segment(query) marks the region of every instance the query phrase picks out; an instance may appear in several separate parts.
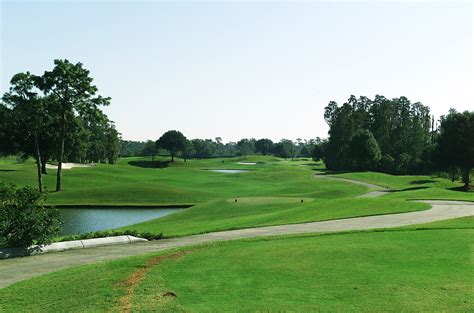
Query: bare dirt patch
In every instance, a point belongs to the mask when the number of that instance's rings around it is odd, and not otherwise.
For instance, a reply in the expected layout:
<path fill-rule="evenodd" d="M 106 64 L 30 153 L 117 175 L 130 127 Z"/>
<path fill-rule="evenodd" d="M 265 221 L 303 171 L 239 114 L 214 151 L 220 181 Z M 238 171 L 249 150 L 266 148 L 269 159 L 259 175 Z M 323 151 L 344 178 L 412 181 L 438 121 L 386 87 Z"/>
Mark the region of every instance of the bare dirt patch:
<path fill-rule="evenodd" d="M 150 259 L 143 267 L 138 270 L 134 272 L 125 280 L 119 284 L 127 288 L 125 295 L 121 297 L 118 303 L 119 307 L 119 311 L 124 312 L 131 312 L 131 300 L 133 296 L 134 292 L 136 288 L 145 277 L 148 272 L 155 266 L 163 261 L 177 259 L 187 254 L 191 253 L 191 250 L 181 251 L 170 254 L 157 256 Z M 162 294 L 163 297 L 170 297 L 174 298 L 178 296 L 173 291 L 168 291 Z"/>

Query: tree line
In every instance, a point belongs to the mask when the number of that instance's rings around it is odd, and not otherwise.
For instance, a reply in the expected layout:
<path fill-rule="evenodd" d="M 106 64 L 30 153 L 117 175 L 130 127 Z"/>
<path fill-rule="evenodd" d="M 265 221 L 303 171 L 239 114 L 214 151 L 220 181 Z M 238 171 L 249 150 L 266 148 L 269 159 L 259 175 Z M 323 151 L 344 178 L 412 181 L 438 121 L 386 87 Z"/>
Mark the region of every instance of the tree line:
<path fill-rule="evenodd" d="M 352 96 L 340 106 L 332 100 L 326 107 L 324 113 L 325 120 L 329 126 L 328 138 L 320 143 L 315 150 L 316 157 L 324 160 L 328 169 L 337 171 L 344 170 L 374 170 L 394 174 L 431 174 L 438 171 L 448 171 L 453 180 L 459 172 L 467 190 L 469 188 L 471 171 L 474 166 L 474 112 L 457 112 L 452 109 L 446 116 L 442 116 L 437 127 L 428 107 L 419 102 L 412 102 L 405 97 L 390 99 L 377 95 L 373 100 L 362 96 L 358 98 Z"/>
<path fill-rule="evenodd" d="M 185 160 L 192 158 L 197 159 L 205 159 L 205 158 L 246 156 L 254 154 L 267 155 L 272 155 L 286 159 L 300 157 L 312 157 L 315 149 L 321 142 L 320 138 L 305 140 L 299 138 L 295 141 L 287 139 L 281 139 L 278 143 L 266 138 L 259 139 L 251 138 L 245 138 L 235 142 L 230 142 L 224 143 L 220 136 L 213 139 L 188 139 L 180 131 L 172 130 L 165 133 L 156 141 L 149 140 L 144 142 L 128 141 L 124 142 L 122 146 L 121 156 L 131 156 L 136 155 L 149 156 L 153 161 L 156 155 L 170 154 L 173 161 L 175 156 L 179 156 Z"/>
<path fill-rule="evenodd" d="M 82 63 L 72 63 L 67 60 L 54 60 L 54 68 L 50 71 L 46 71 L 41 75 L 35 75 L 29 72 L 18 73 L 11 78 L 9 91 L 3 95 L 0 105 L 0 153 L 4 155 L 21 153 L 26 157 L 32 156 L 36 161 L 38 184 L 38 189 L 43 192 L 42 175 L 47 174 L 46 163 L 50 161 L 57 161 L 56 184 L 56 191 L 61 191 L 62 163 L 67 162 L 77 162 L 81 163 L 92 162 L 98 163 L 102 162 L 115 163 L 120 153 L 120 135 L 113 122 L 101 111 L 100 107 L 110 105 L 111 98 L 98 95 L 98 89 L 94 84 L 89 71 L 83 67 Z"/>

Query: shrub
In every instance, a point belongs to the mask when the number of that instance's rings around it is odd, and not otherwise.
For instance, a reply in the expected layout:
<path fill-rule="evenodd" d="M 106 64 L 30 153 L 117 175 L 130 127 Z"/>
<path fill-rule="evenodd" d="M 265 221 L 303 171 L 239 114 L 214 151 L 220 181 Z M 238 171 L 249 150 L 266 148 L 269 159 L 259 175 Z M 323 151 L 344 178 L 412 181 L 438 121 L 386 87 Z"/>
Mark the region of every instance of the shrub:
<path fill-rule="evenodd" d="M 0 245 L 10 247 L 27 247 L 33 244 L 46 244 L 51 242 L 53 236 L 57 235 L 60 229 L 62 223 L 59 210 L 52 208 L 45 208 L 43 204 L 46 197 L 36 189 L 29 187 L 16 188 L 12 185 L 0 184 Z"/>

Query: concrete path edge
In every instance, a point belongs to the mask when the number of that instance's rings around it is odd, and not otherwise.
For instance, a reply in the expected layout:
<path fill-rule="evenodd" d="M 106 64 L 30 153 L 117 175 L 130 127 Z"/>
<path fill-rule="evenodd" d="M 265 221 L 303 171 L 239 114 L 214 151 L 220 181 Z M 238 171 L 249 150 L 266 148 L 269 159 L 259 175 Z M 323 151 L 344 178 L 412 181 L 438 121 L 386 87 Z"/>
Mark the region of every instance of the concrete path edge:
<path fill-rule="evenodd" d="M 147 239 L 125 235 L 123 236 L 113 236 L 109 237 L 80 240 L 60 242 L 56 242 L 48 245 L 36 245 L 26 248 L 6 248 L 0 249 L 0 259 L 5 259 L 18 257 L 35 255 L 52 252 L 64 251 L 74 249 L 82 249 L 101 246 L 119 244 L 125 244 L 148 241 Z"/>

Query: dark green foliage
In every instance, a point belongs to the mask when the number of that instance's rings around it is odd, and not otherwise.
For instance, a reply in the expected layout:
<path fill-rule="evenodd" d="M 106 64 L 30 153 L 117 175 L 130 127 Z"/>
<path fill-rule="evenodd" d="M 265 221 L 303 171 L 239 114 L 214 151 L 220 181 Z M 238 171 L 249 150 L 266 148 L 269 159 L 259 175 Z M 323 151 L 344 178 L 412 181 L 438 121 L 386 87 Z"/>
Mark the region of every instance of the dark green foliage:
<path fill-rule="evenodd" d="M 12 129 L 9 126 L 12 115 L 11 109 L 10 109 L 4 104 L 0 102 L 0 156 L 11 154 L 13 149 L 14 142 L 12 141 L 12 137 L 11 133 Z"/>
<path fill-rule="evenodd" d="M 327 144 L 327 140 L 322 140 L 318 138 L 317 139 L 313 146 L 311 156 L 314 161 L 319 161 L 323 159 L 324 159 L 326 146 Z"/>
<path fill-rule="evenodd" d="M 430 109 L 418 102 L 412 104 L 407 98 L 403 97 L 390 100 L 378 95 L 372 100 L 366 97 L 357 98 L 352 96 L 341 106 L 331 101 L 325 109 L 325 118 L 330 128 L 328 142 L 325 148 L 325 161 L 328 168 L 333 170 L 352 169 L 373 169 L 374 162 L 367 163 L 354 161 L 355 145 L 350 146 L 354 134 L 362 130 L 371 132 L 380 149 L 381 155 L 381 161 L 378 169 L 386 172 L 407 174 L 412 172 L 419 173 L 422 169 L 426 169 L 430 166 L 422 162 L 429 162 L 422 157 L 432 140 Z"/>
<path fill-rule="evenodd" d="M 286 139 L 282 139 L 282 140 L 274 145 L 273 152 L 274 155 L 283 158 L 287 159 L 287 158 L 295 156 L 295 147 L 294 143 L 290 140 Z"/>
<path fill-rule="evenodd" d="M 146 143 L 147 142 L 134 141 L 126 140 L 122 140 L 121 143 L 120 148 L 121 146 L 120 155 L 122 157 L 137 156 L 142 155 L 142 152 L 145 147 Z M 152 144 L 154 144 L 153 141 Z"/>
<path fill-rule="evenodd" d="M 349 147 L 349 152 L 351 156 L 352 160 L 352 168 L 357 169 L 375 169 L 377 166 L 381 158 L 381 154 L 379 146 L 373 135 L 370 131 L 366 130 L 359 130 L 352 136 Z"/>
<path fill-rule="evenodd" d="M 186 147 L 187 138 L 180 132 L 175 130 L 170 130 L 163 134 L 156 142 L 157 148 L 165 149 L 170 153 L 172 160 L 171 158 L 172 163 L 177 153 L 183 151 Z"/>
<path fill-rule="evenodd" d="M 460 169 L 462 180 L 465 185 L 464 187 L 467 191 L 470 187 L 471 177 L 470 179 L 471 172 L 474 167 L 474 112 L 464 111 L 466 112 L 461 113 L 451 109 L 448 115 L 441 118 L 440 133 L 438 138 L 440 166 L 449 171 L 455 173 L 456 168 Z"/>
<path fill-rule="evenodd" d="M 36 77 L 36 86 L 46 94 L 57 97 L 59 104 L 58 110 L 55 113 L 60 122 L 58 158 L 57 157 L 58 164 L 56 191 L 61 191 L 62 164 L 65 156 L 65 144 L 68 131 L 68 126 L 73 120 L 76 115 L 91 117 L 96 117 L 99 121 L 103 114 L 98 108 L 100 106 L 107 106 L 110 102 L 110 98 L 105 98 L 96 94 L 98 90 L 96 86 L 92 84 L 93 80 L 88 70 L 83 67 L 81 62 L 74 64 L 66 60 L 54 60 L 55 66 L 52 71 L 47 71 L 40 77 Z M 94 118 L 90 121 L 96 121 Z"/>
<path fill-rule="evenodd" d="M 104 98 L 96 95 L 97 89 L 92 83 L 92 79 L 89 75 L 89 71 L 83 68 L 81 63 L 72 64 L 67 60 L 54 60 L 55 68 L 51 71 L 47 71 L 40 77 L 27 72 L 17 74 L 12 77 L 10 90 L 3 96 L 4 104 L 0 104 L 0 154 L 21 154 L 25 156 L 33 156 L 36 160 L 38 170 L 38 187 L 42 192 L 42 174 L 47 174 L 46 163 L 53 160 L 58 162 L 56 191 L 61 190 L 61 174 L 63 162 L 104 162 L 115 163 L 119 155 L 120 143 L 120 135 L 114 125 L 98 107 L 109 104 L 111 98 Z"/>
<path fill-rule="evenodd" d="M 141 156 L 150 156 L 152 161 L 154 161 L 154 159 L 158 152 L 158 150 L 156 146 L 156 143 L 150 140 L 146 142 L 143 148 L 140 153 Z"/>
<path fill-rule="evenodd" d="M 242 156 L 246 156 L 250 154 L 255 153 L 255 139 L 248 139 L 244 138 L 237 142 L 237 147 L 240 155 Z"/>
<path fill-rule="evenodd" d="M 31 155 L 36 159 L 38 187 L 39 191 L 43 191 L 41 165 L 42 159 L 40 143 L 46 139 L 49 122 L 47 111 L 48 107 L 48 99 L 38 94 L 38 90 L 35 89 L 35 76 L 28 72 L 15 74 L 10 81 L 11 86 L 8 92 L 4 94 L 3 99 L 5 103 L 10 109 L 10 116 L 9 120 L 5 121 L 6 127 L 9 131 L 10 140 L 12 145 L 8 150 L 11 152 L 22 152 L 27 155 Z"/>
<path fill-rule="evenodd" d="M 255 145 L 255 150 L 257 153 L 261 153 L 262 155 L 266 155 L 270 154 L 273 148 L 274 144 L 272 140 L 263 138 L 265 139 L 262 139 L 256 140 Z"/>
<path fill-rule="evenodd" d="M 45 199 L 44 195 L 34 188 L 30 187 L 15 188 L 14 186 L 2 184 L 0 187 L 0 244 L 9 247 L 27 247 L 33 244 L 45 244 L 50 243 L 53 236 L 57 235 L 60 229 L 61 221 L 59 210 L 52 208 L 46 208 L 42 205 Z"/>
<path fill-rule="evenodd" d="M 181 154 L 181 156 L 184 160 L 186 162 L 188 158 L 191 158 L 195 153 L 196 152 L 193 144 L 192 141 L 188 140 L 186 140 L 186 142 Z"/>
<path fill-rule="evenodd" d="M 194 152 L 193 157 L 200 159 L 206 158 L 210 158 L 216 155 L 216 146 L 223 145 L 219 142 L 215 144 L 212 140 L 208 139 L 207 140 L 201 139 L 192 139 L 191 142 L 193 146 Z"/>

